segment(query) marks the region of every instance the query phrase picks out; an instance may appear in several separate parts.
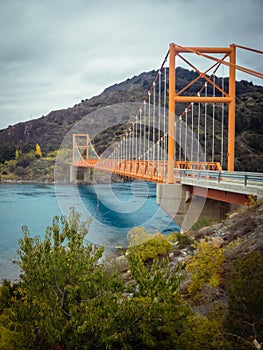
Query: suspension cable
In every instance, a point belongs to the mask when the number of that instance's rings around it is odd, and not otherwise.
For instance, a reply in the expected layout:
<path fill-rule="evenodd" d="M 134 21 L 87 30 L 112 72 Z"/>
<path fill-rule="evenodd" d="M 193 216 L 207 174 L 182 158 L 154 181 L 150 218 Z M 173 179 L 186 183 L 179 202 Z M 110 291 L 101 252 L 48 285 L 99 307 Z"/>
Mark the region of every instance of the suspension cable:
<path fill-rule="evenodd" d="M 263 54 L 263 51 L 251 48 L 249 48 L 244 46 L 238 45 L 234 45 L 238 48 L 239 48 L 251 51 L 256 53 Z"/>

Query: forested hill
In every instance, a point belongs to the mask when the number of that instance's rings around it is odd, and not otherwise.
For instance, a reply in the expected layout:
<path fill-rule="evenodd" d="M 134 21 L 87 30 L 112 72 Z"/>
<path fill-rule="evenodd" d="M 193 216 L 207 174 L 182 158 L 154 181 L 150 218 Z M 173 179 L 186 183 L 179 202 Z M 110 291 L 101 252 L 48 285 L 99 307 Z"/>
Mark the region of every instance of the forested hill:
<path fill-rule="evenodd" d="M 55 111 L 53 111 L 46 116 L 26 122 L 17 124 L 0 131 L 0 164 L 7 160 L 15 159 L 16 150 L 25 153 L 35 148 L 36 144 L 40 144 L 43 155 L 58 149 L 64 137 L 74 124 L 85 116 L 100 108 L 118 103 L 129 102 L 142 102 L 146 95 L 157 73 L 156 71 L 146 72 L 118 84 L 113 85 L 97 96 L 82 101 L 73 107 Z M 236 86 L 237 99 L 236 116 L 236 170 L 257 171 L 263 172 L 263 126 L 262 122 L 263 112 L 263 86 L 254 86 L 251 82 L 245 81 L 239 81 Z M 181 68 L 177 68 L 178 89 L 183 87 L 197 76 L 197 73 Z M 96 140 L 98 152 L 102 152 L 105 147 L 109 145 L 111 133 L 108 137 L 98 138 Z M 195 88 L 201 87 L 204 82 L 200 79 Z"/>

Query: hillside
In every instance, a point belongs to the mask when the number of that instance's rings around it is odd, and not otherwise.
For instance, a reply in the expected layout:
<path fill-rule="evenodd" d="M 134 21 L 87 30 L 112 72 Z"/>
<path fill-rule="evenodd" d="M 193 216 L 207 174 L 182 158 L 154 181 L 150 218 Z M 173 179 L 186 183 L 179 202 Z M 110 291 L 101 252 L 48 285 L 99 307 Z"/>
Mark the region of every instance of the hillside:
<path fill-rule="evenodd" d="M 35 149 L 37 142 L 41 147 L 42 152 L 45 157 L 49 157 L 49 153 L 58 150 L 64 137 L 74 125 L 84 117 L 87 119 L 87 132 L 96 124 L 96 126 L 104 125 L 104 116 L 96 115 L 94 118 L 94 113 L 101 108 L 108 106 L 112 106 L 119 103 L 142 102 L 146 95 L 157 73 L 155 70 L 150 72 L 143 73 L 125 81 L 114 85 L 104 90 L 100 95 L 84 100 L 72 107 L 65 109 L 53 111 L 46 116 L 26 122 L 17 124 L 0 131 L 0 164 L 15 159 L 16 150 L 20 150 L 20 153 L 25 154 Z M 254 85 L 246 81 L 239 81 L 236 86 L 237 101 L 236 112 L 236 170 L 253 171 L 263 172 L 263 126 L 262 122 L 263 110 L 263 87 Z M 114 138 L 116 142 L 123 132 L 124 127 L 120 127 L 107 130 L 102 134 L 95 137 L 94 142 L 97 152 L 101 153 L 109 146 Z M 182 68 L 177 68 L 178 88 L 184 87 L 188 82 L 196 77 L 196 73 Z M 220 128 L 220 109 L 216 110 L 216 128 Z M 0 169 L 0 174 L 5 175 L 13 172 L 3 166 Z M 188 90 L 194 92 L 201 88 L 203 82 L 201 78 L 194 87 L 195 91 Z M 208 122 L 209 126 L 207 130 L 208 135 L 212 134 L 211 119 L 211 110 Z M 116 117 L 115 123 L 120 124 L 127 121 L 120 120 Z M 183 106 L 178 105 L 177 113 L 182 110 Z M 29 158 L 24 168 L 32 163 Z M 24 173 L 18 171 L 18 177 L 20 177 L 19 173 Z M 17 164 L 12 164 L 14 168 Z M 227 79 L 224 84 L 227 85 Z"/>

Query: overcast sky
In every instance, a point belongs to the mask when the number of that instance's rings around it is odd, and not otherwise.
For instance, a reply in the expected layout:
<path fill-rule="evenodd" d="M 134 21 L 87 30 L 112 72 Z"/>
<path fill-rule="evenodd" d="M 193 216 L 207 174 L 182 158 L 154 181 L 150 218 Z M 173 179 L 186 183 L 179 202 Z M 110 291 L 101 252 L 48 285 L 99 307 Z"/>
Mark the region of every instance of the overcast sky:
<path fill-rule="evenodd" d="M 122 81 L 146 71 L 159 68 L 171 42 L 186 46 L 226 46 L 233 43 L 263 50 L 263 0 L 107 0 L 0 0 L 0 129 L 23 121 L 33 119 L 46 115 L 52 110 L 70 107 L 84 99 L 100 94 L 108 86 Z M 263 71 L 262 55 L 237 51 L 237 63 L 255 70 Z M 252 77 L 238 75 L 237 78 L 251 81 Z"/>

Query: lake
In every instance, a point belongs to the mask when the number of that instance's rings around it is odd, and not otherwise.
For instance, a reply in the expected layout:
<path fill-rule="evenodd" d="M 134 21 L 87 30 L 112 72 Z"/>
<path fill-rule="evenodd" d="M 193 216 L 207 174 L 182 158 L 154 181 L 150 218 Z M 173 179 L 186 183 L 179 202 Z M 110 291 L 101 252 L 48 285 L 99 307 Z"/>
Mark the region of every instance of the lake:
<path fill-rule="evenodd" d="M 44 237 L 46 227 L 52 225 L 52 220 L 55 215 L 68 215 L 70 207 L 75 207 L 77 211 L 81 213 L 83 221 L 90 217 L 92 220 L 86 240 L 89 242 L 104 245 L 107 250 L 112 250 L 117 246 L 127 247 L 127 234 L 131 228 L 138 226 L 143 227 L 151 232 L 162 232 L 166 234 L 178 230 L 178 226 L 172 221 L 156 203 L 156 184 L 134 181 L 130 182 L 96 185 L 56 185 L 34 184 L 0 184 L 0 282 L 5 278 L 15 281 L 19 276 L 19 270 L 13 260 L 17 258 L 18 241 L 22 236 L 22 226 L 28 226 L 31 235 Z"/>

